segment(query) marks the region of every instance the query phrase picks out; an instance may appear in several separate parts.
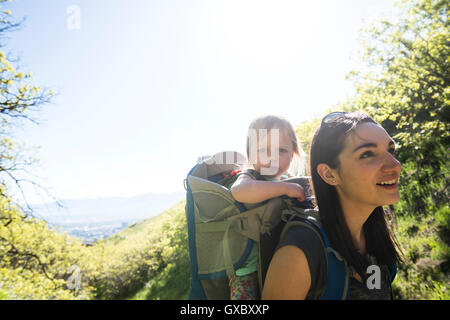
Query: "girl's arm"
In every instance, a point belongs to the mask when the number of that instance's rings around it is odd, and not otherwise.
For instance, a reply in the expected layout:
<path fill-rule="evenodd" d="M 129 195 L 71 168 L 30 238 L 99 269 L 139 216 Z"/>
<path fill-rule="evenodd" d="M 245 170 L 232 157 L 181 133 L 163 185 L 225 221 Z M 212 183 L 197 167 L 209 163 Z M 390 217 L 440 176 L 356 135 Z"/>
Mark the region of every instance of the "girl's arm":
<path fill-rule="evenodd" d="M 311 276 L 308 263 L 305 255 L 303 251 L 297 247 L 292 245 L 287 245 L 276 251 L 270 263 L 265 280 L 262 295 L 262 300 L 304 300 L 311 286 Z"/>
<path fill-rule="evenodd" d="M 304 201 L 306 197 L 301 186 L 295 183 L 281 182 L 275 182 L 255 180 L 245 174 L 241 174 L 231 188 L 231 192 L 233 196 L 237 201 L 245 203 L 258 203 L 266 200 L 284 195 L 294 198 L 296 198 L 300 201 Z"/>

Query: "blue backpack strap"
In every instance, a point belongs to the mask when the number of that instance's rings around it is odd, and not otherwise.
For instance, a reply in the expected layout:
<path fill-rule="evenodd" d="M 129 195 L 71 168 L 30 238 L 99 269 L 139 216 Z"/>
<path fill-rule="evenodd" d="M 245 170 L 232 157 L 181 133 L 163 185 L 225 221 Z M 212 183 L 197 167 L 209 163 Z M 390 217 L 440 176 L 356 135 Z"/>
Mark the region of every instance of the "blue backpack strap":
<path fill-rule="evenodd" d="M 195 226 L 194 205 L 192 193 L 191 189 L 188 182 L 188 178 L 191 174 L 193 170 L 198 166 L 196 164 L 189 172 L 184 182 L 187 194 L 186 199 L 186 215 L 188 230 L 188 246 L 190 259 L 191 281 L 191 289 L 189 295 L 189 300 L 206 300 L 206 295 L 199 279 L 198 274 L 197 255 L 195 241 Z"/>
<path fill-rule="evenodd" d="M 394 281 L 397 271 L 397 264 L 395 260 L 394 262 L 390 268 L 389 267 L 390 283 L 392 284 L 393 280 Z"/>
<path fill-rule="evenodd" d="M 322 227 L 321 226 L 320 231 L 323 239 L 327 250 L 327 285 L 325 290 L 320 300 L 340 300 L 347 299 L 350 289 L 350 278 L 347 265 L 345 261 L 342 257 L 338 252 L 331 248 L 330 243 Z"/>

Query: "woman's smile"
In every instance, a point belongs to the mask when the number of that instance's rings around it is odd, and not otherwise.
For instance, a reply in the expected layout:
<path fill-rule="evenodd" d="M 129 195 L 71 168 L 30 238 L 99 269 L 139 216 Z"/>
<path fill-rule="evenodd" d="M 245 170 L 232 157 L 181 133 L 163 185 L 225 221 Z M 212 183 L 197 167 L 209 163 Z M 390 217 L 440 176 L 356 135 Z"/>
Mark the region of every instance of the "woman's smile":
<path fill-rule="evenodd" d="M 376 185 L 384 189 L 391 190 L 396 190 L 398 188 L 398 184 L 397 181 L 393 181 L 395 182 L 386 183 L 382 183 Z"/>
<path fill-rule="evenodd" d="M 383 188 L 387 190 L 396 190 L 398 187 L 398 177 L 394 177 L 389 180 L 385 179 L 381 180 L 382 181 L 376 184 L 376 185 Z"/>

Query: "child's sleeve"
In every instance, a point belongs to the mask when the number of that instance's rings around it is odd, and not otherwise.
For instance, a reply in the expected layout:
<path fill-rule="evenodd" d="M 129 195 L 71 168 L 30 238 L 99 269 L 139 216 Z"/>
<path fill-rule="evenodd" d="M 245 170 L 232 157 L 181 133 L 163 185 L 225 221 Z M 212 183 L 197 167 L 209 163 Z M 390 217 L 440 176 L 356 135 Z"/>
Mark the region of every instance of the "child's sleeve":
<path fill-rule="evenodd" d="M 234 185 L 241 175 L 245 175 L 249 177 L 254 180 L 257 180 L 256 173 L 254 170 L 250 169 L 246 170 L 245 170 L 237 174 L 235 180 L 234 178 L 230 184 L 229 182 L 228 189 L 230 189 Z"/>
<path fill-rule="evenodd" d="M 249 170 L 245 170 L 238 174 L 241 175 L 243 174 L 246 175 L 255 180 L 258 180 L 258 175 L 256 171 L 251 169 L 247 169 Z"/>

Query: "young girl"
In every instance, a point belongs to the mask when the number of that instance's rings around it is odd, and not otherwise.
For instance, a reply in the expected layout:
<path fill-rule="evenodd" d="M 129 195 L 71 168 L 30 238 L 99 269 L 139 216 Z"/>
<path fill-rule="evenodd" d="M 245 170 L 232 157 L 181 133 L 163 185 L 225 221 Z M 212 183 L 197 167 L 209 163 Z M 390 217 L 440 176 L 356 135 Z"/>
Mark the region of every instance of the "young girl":
<path fill-rule="evenodd" d="M 303 151 L 299 145 L 295 131 L 289 121 L 277 116 L 270 115 L 257 118 L 250 123 L 247 139 L 247 156 L 250 168 L 242 173 L 231 187 L 232 196 L 238 201 L 244 203 L 258 203 L 273 198 L 285 195 L 292 198 L 296 198 L 300 201 L 305 201 L 305 192 L 299 184 L 279 181 L 292 175 L 298 175 L 299 168 L 304 161 Z M 237 270 L 235 274 L 230 280 L 230 292 L 232 300 L 250 300 L 259 298 L 257 270 L 258 248 L 256 242 L 247 260 L 241 268 Z"/>

